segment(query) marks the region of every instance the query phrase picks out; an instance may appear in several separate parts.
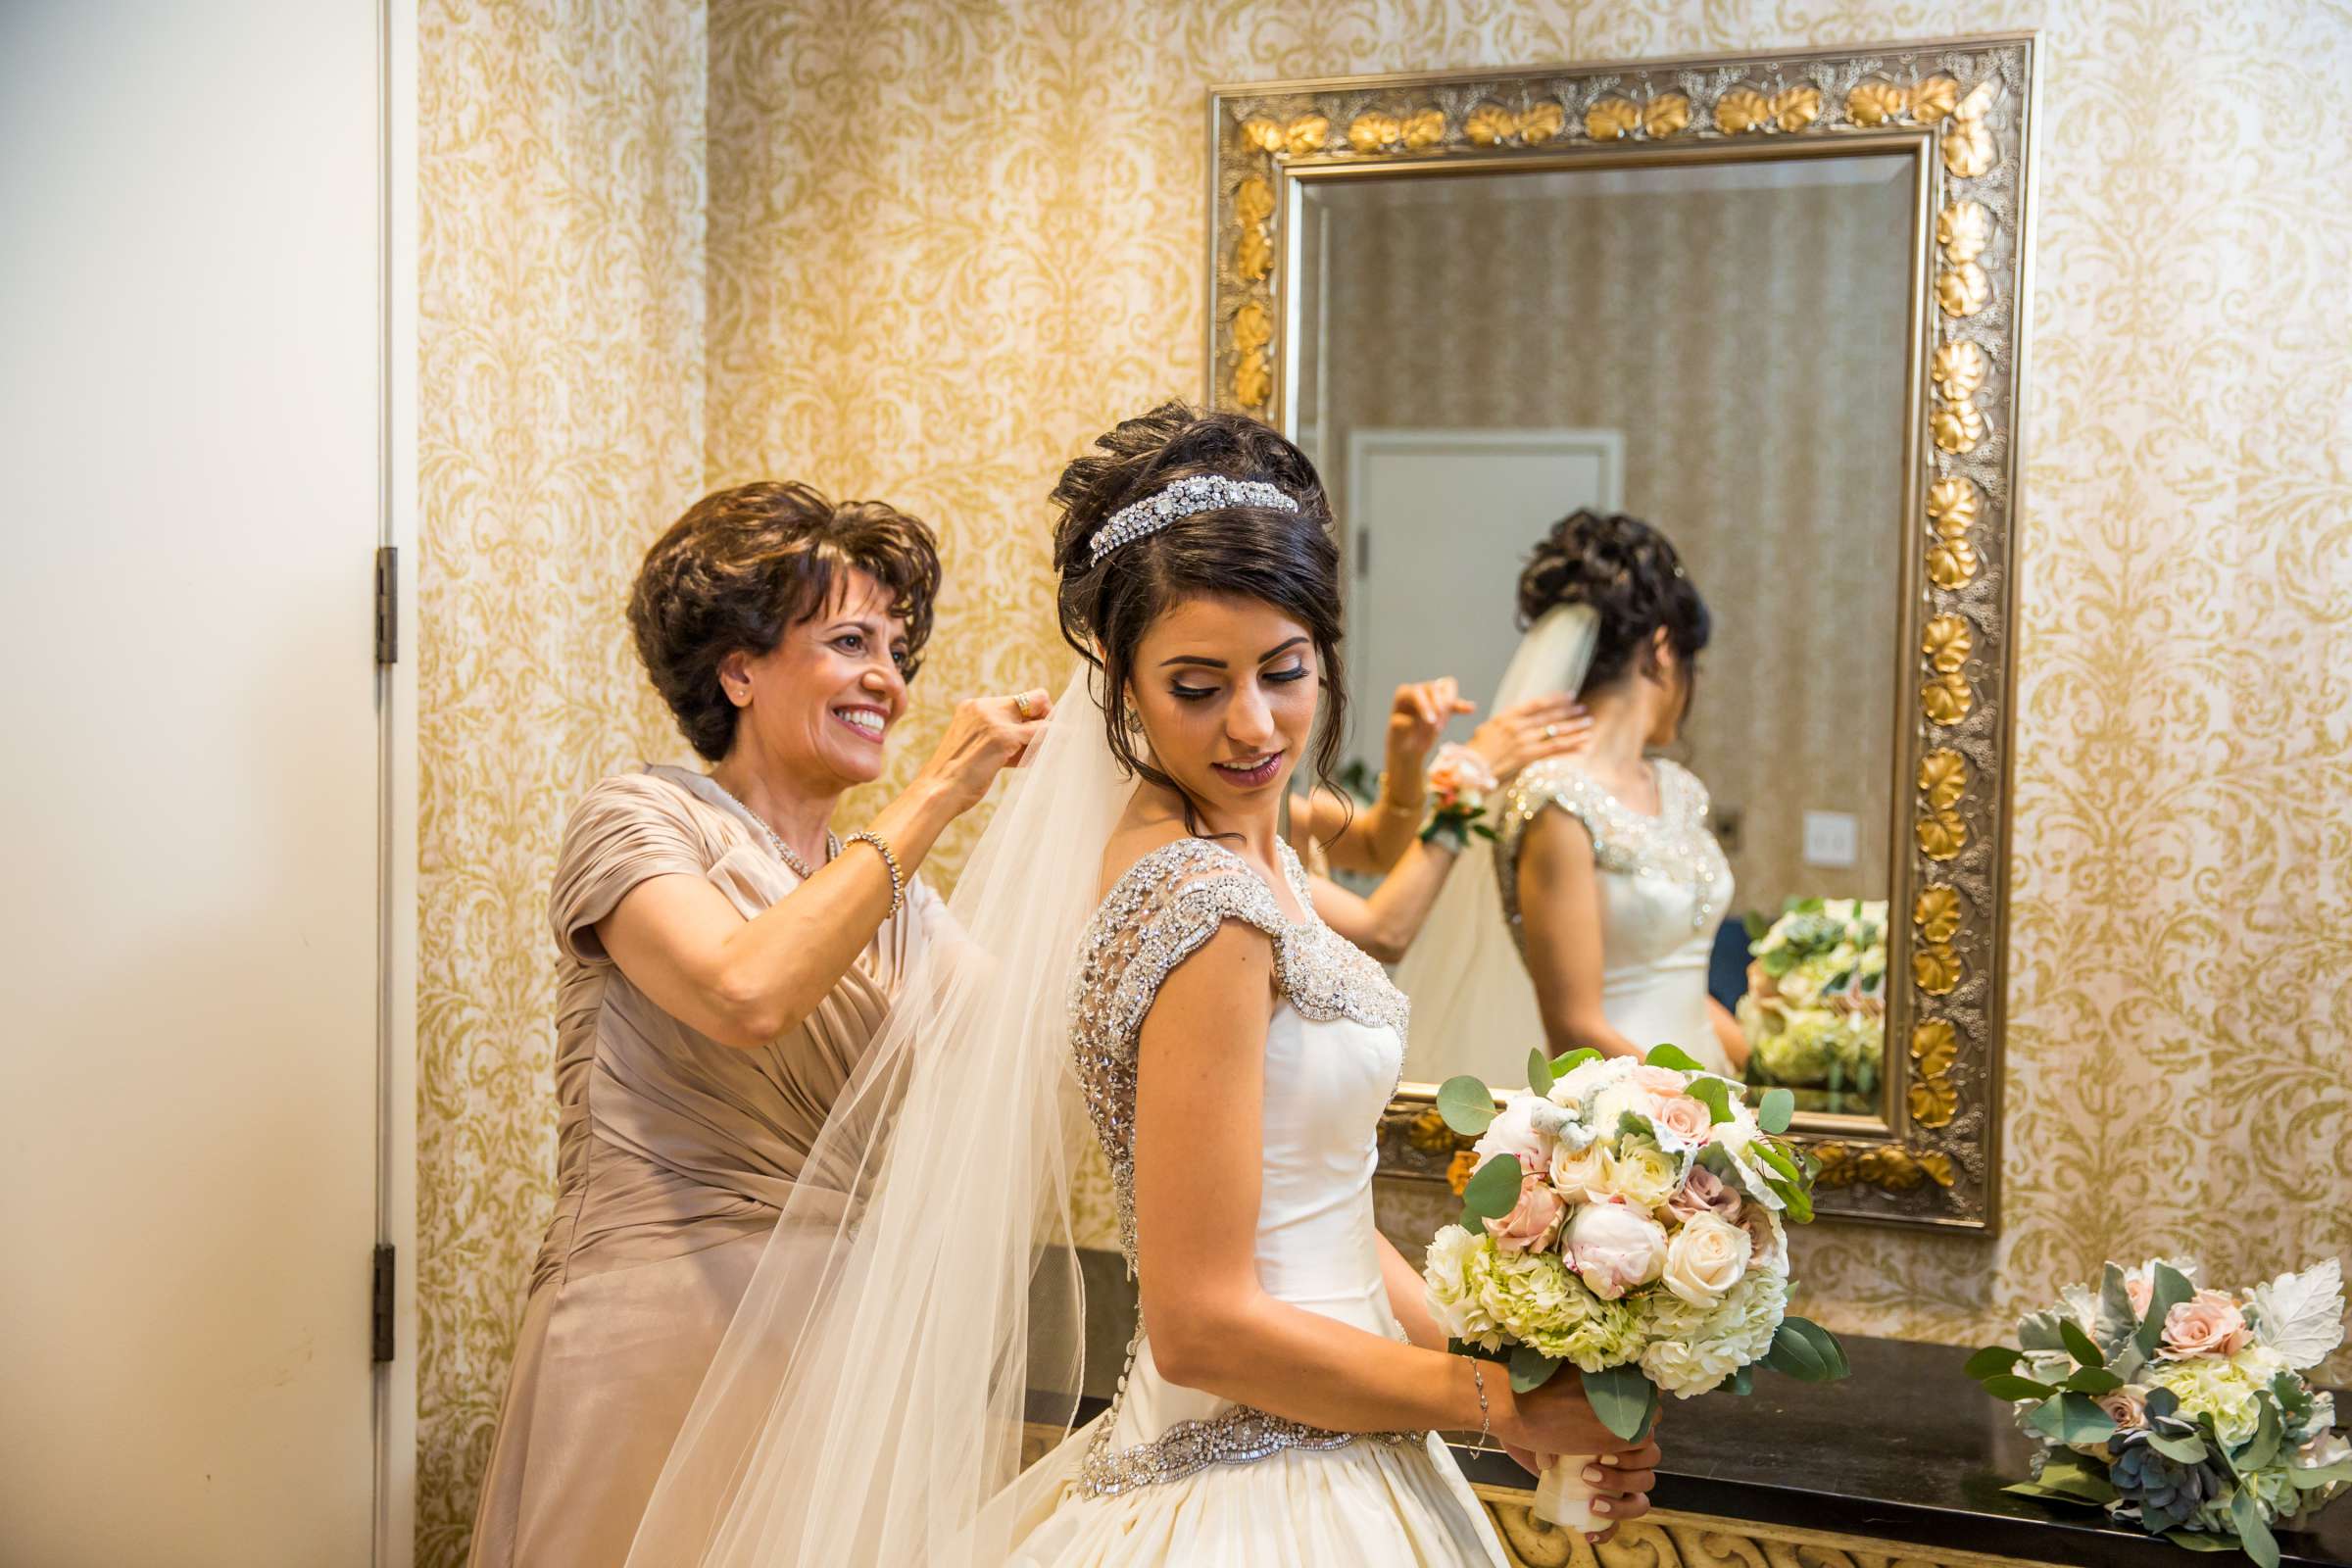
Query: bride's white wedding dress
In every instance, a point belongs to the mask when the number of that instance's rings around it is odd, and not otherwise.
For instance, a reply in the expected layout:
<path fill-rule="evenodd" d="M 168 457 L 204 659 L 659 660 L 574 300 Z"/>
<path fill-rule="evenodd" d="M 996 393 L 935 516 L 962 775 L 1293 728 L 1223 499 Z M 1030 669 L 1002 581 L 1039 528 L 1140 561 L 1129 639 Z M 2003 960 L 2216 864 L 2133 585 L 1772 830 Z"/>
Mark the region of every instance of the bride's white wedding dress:
<path fill-rule="evenodd" d="M 1709 795 L 1698 778 L 1668 759 L 1653 759 L 1661 808 L 1655 816 L 1635 811 L 1585 772 L 1570 756 L 1533 764 L 1513 782 L 1501 812 L 1494 855 L 1503 916 L 1525 958 L 1517 859 L 1528 829 L 1544 810 L 1558 808 L 1582 823 L 1592 839 L 1600 892 L 1604 1013 L 1611 1027 L 1644 1051 L 1659 1044 L 1674 1044 L 1713 1072 L 1732 1073 L 1708 1012 L 1708 970 L 1716 934 L 1734 896 L 1729 862 L 1708 826 Z M 1519 1061 L 1491 1063 L 1500 1083 L 1525 1066 Z"/>
<path fill-rule="evenodd" d="M 1186 838 L 1144 857 L 1108 892 L 1087 929 L 1070 994 L 1070 1041 L 1094 1128 L 1110 1165 L 1128 1268 L 1137 1267 L 1132 1190 L 1137 1036 L 1164 979 L 1227 920 L 1246 921 L 1274 940 L 1279 1000 L 1265 1038 L 1262 1188 L 1256 1237 L 1257 1276 L 1272 1296 L 1359 1330 L 1403 1339 L 1388 1301 L 1373 1217 L 1374 1131 L 1400 1073 L 1408 1004 L 1378 964 L 1316 918 L 1303 870 L 1286 845 L 1279 852 L 1302 919 L 1289 920 L 1267 884 L 1228 849 Z M 1027 1568 L 1146 1568 L 1150 1565 L 1487 1565 L 1506 1561 L 1490 1522 L 1441 1442 L 1429 1433 L 1348 1434 L 1315 1429 L 1170 1382 L 1158 1369 L 1140 1326 L 1114 1405 L 1046 1459 L 1022 1490 L 1031 1502 L 1013 1562 Z"/>

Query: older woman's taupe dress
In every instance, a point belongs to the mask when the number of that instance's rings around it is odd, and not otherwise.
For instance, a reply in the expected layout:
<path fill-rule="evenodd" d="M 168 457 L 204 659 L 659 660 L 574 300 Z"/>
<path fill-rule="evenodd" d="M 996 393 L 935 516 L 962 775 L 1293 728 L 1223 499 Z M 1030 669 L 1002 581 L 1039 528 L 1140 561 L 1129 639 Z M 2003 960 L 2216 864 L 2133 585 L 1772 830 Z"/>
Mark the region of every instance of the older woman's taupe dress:
<path fill-rule="evenodd" d="M 718 888 L 748 919 L 798 885 L 750 819 L 703 776 L 658 766 L 599 782 L 566 824 L 550 907 L 562 957 L 555 1076 L 560 1109 L 557 1206 L 530 1282 L 517 1350 L 477 1514 L 471 1561 L 486 1568 L 590 1568 L 620 1563 L 668 1450 L 827 1111 L 874 1037 L 911 959 L 944 917 L 938 899 L 916 880 L 906 903 L 806 1024 L 759 1051 L 724 1047 L 658 1009 L 605 956 L 593 926 L 637 883 L 664 874 L 700 876 Z"/>

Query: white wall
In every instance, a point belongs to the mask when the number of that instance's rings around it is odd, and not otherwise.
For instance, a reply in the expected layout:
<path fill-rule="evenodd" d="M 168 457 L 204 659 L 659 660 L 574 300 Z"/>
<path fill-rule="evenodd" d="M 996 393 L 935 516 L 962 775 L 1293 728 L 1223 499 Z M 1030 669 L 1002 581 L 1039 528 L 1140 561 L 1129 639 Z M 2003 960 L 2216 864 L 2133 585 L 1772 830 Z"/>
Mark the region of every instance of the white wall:
<path fill-rule="evenodd" d="M 9 1 L 0 24 L 0 727 L 12 744 L 0 784 L 8 897 L 0 900 L 0 1562 L 43 1564 L 357 1563 L 367 1560 L 374 1507 L 366 1283 L 376 1218 L 378 716 L 368 610 L 370 554 L 380 531 L 377 17 L 371 4 L 279 0 L 203 7 Z"/>

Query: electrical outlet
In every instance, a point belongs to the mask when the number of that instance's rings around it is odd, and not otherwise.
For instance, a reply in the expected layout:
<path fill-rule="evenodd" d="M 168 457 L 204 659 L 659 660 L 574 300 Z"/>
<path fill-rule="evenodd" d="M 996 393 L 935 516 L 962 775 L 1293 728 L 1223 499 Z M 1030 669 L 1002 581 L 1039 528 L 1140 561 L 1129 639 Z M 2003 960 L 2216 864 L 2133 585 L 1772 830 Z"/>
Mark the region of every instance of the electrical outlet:
<path fill-rule="evenodd" d="M 1804 859 L 1808 865 L 1827 868 L 1852 868 L 1858 859 L 1858 821 L 1852 813 L 1809 810 L 1804 815 Z"/>

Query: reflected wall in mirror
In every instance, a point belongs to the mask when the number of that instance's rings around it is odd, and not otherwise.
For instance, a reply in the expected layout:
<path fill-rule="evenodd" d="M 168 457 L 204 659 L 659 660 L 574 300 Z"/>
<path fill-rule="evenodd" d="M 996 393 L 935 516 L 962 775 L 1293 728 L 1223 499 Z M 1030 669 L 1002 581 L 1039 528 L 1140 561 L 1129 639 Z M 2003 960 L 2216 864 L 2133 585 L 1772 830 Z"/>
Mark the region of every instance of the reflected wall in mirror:
<path fill-rule="evenodd" d="M 1378 769 L 1390 693 L 1400 683 L 1448 673 L 1484 708 L 1520 640 L 1515 598 L 1522 567 L 1552 523 L 1576 508 L 1628 512 L 1664 531 L 1712 611 L 1712 634 L 1673 756 L 1712 792 L 1712 825 L 1737 882 L 1718 940 L 1673 943 L 1674 956 L 1711 969 L 1711 995 L 1742 1026 L 1753 1082 L 1791 1086 L 1802 1109 L 1881 1115 L 1884 945 L 1853 950 L 1846 926 L 1884 931 L 1889 875 L 1911 278 L 1920 160 L 1899 153 L 1626 169 L 1587 168 L 1443 178 L 1411 173 L 1308 183 L 1299 194 L 1297 430 L 1331 487 L 1354 571 L 1349 611 L 1350 758 Z M 1423 1010 L 1405 1077 L 1432 1084 L 1461 1071 L 1513 1083 L 1529 1044 Z M 1832 933 L 1828 913 L 1793 916 L 1766 948 L 1750 984 L 1749 935 L 1822 900 L 1872 902 Z M 1614 984 L 1636 985 L 1630 960 L 1611 953 Z M 1809 266 L 1774 266 L 1772 257 L 1802 253 Z"/>
<path fill-rule="evenodd" d="M 1326 477 L 1350 554 L 1348 751 L 1366 778 L 1379 765 L 1388 695 L 1401 682 L 1452 674 L 1483 708 L 1495 697 L 1531 614 L 1516 590 L 1529 552 L 1572 510 L 1632 514 L 1664 533 L 1713 615 L 1689 701 L 1608 785 L 1570 759 L 1540 764 L 1504 793 L 1502 843 L 1484 870 L 1497 929 L 1521 906 L 1516 830 L 1576 790 L 1590 807 L 1600 895 L 1608 1026 L 1747 1055 L 1751 1080 L 1794 1089 L 1831 1212 L 1984 1229 L 1994 1217 L 2011 607 L 2007 564 L 2022 351 L 2034 40 L 2015 35 L 1944 44 L 1237 87 L 1212 93 L 1212 399 L 1265 416 L 1301 440 Z M 1537 1013 L 1528 970 L 1443 966 L 1416 998 L 1407 1075 L 1382 1131 L 1385 1170 L 1441 1179 L 1463 1151 L 1431 1104 L 1436 1082 L 1468 1070 L 1502 1088 L 1522 1082 L 1529 1046 L 1564 1044 Z M 1672 992 L 1684 1010 L 1666 1023 L 1644 1001 Z"/>

